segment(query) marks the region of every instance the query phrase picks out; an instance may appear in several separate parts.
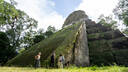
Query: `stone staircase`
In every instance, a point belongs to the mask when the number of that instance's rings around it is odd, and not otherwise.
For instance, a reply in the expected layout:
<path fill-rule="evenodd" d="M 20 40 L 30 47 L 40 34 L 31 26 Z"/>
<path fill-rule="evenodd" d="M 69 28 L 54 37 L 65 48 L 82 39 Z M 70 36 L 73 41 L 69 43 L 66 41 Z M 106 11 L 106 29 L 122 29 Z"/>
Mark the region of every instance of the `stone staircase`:
<path fill-rule="evenodd" d="M 119 30 L 114 30 L 109 27 L 104 26 L 100 24 L 97 24 L 89 19 L 89 20 L 84 21 L 86 22 L 87 34 L 88 41 L 89 53 L 90 61 L 90 65 L 110 65 L 114 63 L 118 64 L 119 65 L 123 65 L 128 66 L 128 54 L 127 56 L 128 52 L 128 38 L 123 35 Z"/>

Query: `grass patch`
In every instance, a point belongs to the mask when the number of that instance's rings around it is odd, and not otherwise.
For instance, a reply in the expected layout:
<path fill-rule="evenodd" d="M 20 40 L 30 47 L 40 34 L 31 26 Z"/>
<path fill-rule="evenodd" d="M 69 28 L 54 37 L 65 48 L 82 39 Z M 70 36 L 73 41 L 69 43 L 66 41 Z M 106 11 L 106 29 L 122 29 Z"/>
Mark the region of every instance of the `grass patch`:
<path fill-rule="evenodd" d="M 106 66 L 100 67 L 95 66 L 91 67 L 79 67 L 81 68 L 76 67 L 72 67 L 61 69 L 51 69 L 41 68 L 37 69 L 24 67 L 0 67 L 0 72 L 128 72 L 128 68 L 127 67 L 115 66 Z"/>

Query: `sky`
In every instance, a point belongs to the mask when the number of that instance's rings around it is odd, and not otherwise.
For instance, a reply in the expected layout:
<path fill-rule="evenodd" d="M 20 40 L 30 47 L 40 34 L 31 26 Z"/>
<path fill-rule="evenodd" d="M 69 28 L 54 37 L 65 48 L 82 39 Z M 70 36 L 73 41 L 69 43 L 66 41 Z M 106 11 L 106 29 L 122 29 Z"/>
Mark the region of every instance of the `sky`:
<path fill-rule="evenodd" d="M 57 29 L 61 29 L 62 25 L 63 25 L 64 21 L 69 14 L 76 10 L 84 10 L 89 17 L 91 19 L 95 21 L 96 21 L 98 17 L 102 14 L 104 14 L 106 16 L 110 15 L 117 4 L 118 2 L 118 0 L 14 0 L 19 4 L 16 7 L 19 9 L 24 11 L 25 12 L 31 17 L 38 21 L 38 29 L 43 28 L 45 31 L 49 25 L 53 26 Z"/>

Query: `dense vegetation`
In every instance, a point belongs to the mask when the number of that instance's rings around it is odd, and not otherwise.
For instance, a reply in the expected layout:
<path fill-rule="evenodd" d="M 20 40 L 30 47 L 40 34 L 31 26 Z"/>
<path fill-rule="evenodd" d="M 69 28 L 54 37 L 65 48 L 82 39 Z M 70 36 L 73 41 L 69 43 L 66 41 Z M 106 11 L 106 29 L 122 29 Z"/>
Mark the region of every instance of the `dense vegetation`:
<path fill-rule="evenodd" d="M 11 45 L 10 47 L 9 39 L 5 33 L 4 32 L 0 32 L 0 61 L 1 65 L 5 64 L 6 62 L 16 55 L 16 53 L 14 49 L 12 49 Z"/>

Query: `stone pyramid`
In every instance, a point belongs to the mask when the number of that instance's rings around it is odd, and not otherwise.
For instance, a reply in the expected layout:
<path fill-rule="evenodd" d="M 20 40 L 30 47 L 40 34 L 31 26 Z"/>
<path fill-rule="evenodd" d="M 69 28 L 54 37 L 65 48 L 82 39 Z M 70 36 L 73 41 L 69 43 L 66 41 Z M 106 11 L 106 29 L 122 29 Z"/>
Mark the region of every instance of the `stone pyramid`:
<path fill-rule="evenodd" d="M 48 67 L 50 64 L 50 57 L 53 51 L 56 55 L 56 66 L 58 57 L 61 53 L 65 56 L 65 62 L 68 62 L 73 65 L 79 66 L 85 66 L 100 65 L 98 66 L 105 65 L 111 65 L 115 63 L 119 65 L 123 65 L 128 66 L 128 38 L 123 35 L 119 30 L 114 30 L 109 27 L 103 26 L 102 24 L 98 24 L 88 18 L 84 11 L 79 10 L 70 14 L 66 20 L 65 21 L 62 29 L 54 34 L 48 38 L 40 42 L 33 46 L 28 50 L 27 50 L 21 54 L 20 54 L 11 60 L 6 63 L 6 65 L 17 66 L 32 66 L 34 62 L 34 55 L 35 55 L 40 51 L 42 52 L 41 61 L 41 66 Z"/>

